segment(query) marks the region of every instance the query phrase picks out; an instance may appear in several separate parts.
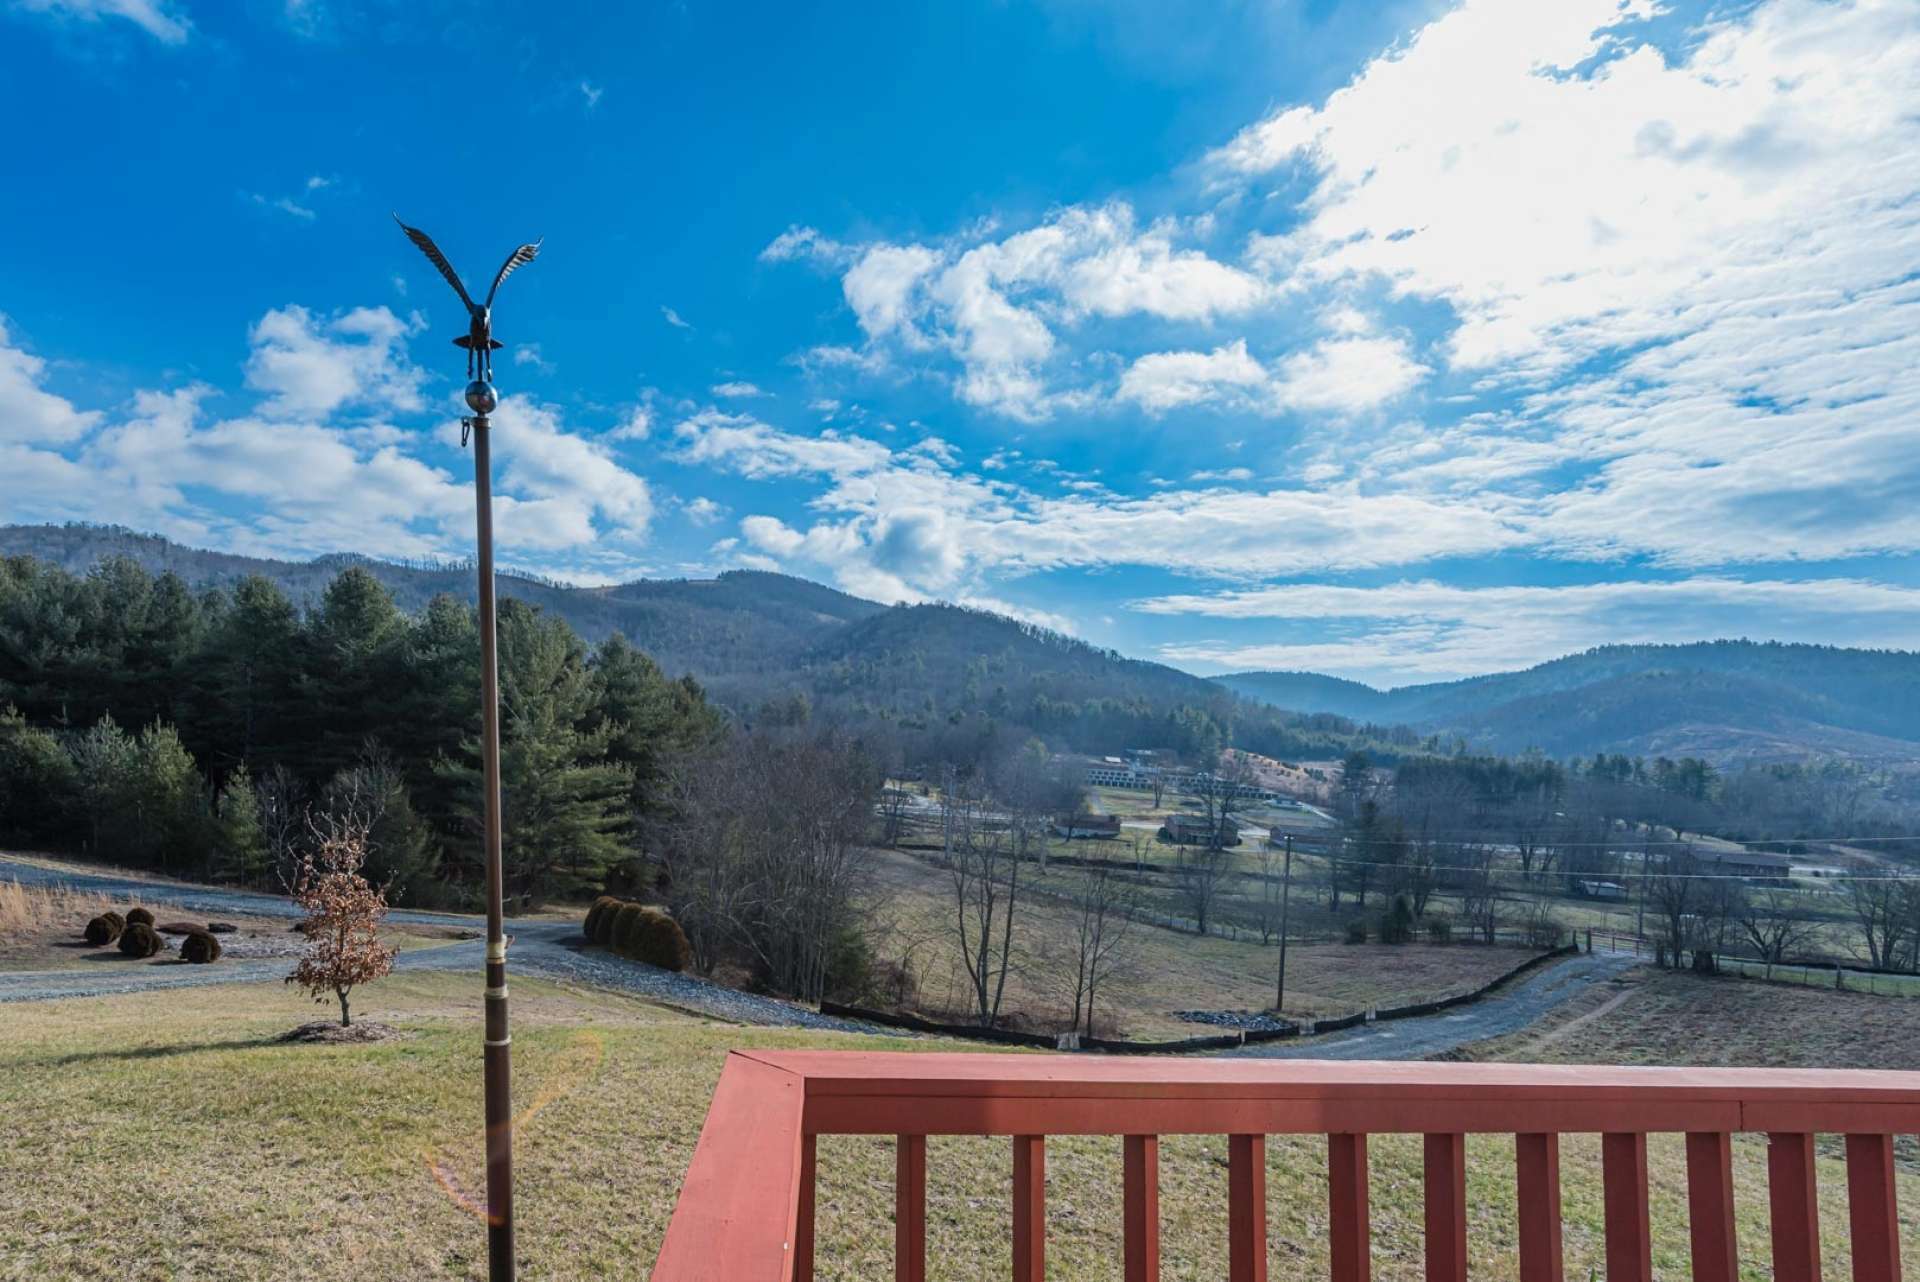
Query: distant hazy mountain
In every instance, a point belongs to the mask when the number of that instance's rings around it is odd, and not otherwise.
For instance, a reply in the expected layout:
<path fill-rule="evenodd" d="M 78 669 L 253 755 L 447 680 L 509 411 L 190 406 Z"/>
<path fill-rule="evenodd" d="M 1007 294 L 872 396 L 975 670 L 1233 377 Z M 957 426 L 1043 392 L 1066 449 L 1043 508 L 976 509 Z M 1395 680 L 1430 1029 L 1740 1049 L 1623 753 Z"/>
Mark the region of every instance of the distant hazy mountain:
<path fill-rule="evenodd" d="M 1428 731 L 1459 734 L 1476 744 L 1509 754 L 1535 747 L 1555 756 L 1609 752 L 1732 759 L 1795 759 L 1822 752 L 1857 758 L 1912 761 L 1920 758 L 1920 653 L 1725 640 L 1681 645 L 1608 646 L 1551 661 L 1526 670 L 1387 690 L 1310 673 L 1244 672 L 1215 678 L 1235 692 L 1295 711 L 1327 712 L 1365 722 L 1406 724 Z"/>

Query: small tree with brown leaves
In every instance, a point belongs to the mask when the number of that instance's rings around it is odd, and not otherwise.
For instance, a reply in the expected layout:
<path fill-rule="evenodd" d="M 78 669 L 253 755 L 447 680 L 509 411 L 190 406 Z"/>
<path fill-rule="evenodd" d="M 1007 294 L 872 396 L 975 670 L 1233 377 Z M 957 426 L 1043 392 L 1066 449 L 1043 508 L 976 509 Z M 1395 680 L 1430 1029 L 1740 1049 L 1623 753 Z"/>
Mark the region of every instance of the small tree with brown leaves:
<path fill-rule="evenodd" d="M 378 926 L 388 910 L 384 889 L 372 887 L 361 873 L 367 853 L 365 841 L 354 832 L 337 830 L 320 836 L 314 849 L 303 858 L 293 886 L 293 898 L 308 913 L 302 925 L 308 949 L 287 981 L 303 987 L 319 1003 L 331 992 L 339 1001 L 342 1026 L 350 1026 L 349 995 L 354 986 L 371 982 L 390 973 L 396 949 L 379 942 Z"/>

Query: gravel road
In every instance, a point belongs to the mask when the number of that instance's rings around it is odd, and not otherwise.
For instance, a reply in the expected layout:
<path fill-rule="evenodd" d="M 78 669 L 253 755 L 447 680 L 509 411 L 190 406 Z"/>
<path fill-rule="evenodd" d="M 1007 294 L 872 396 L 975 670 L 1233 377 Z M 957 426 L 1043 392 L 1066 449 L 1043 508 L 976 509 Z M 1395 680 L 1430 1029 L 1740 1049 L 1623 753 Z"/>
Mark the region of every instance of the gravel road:
<path fill-rule="evenodd" d="M 1366 1024 L 1311 1039 L 1257 1044 L 1224 1054 L 1248 1057 L 1347 1060 L 1422 1060 L 1474 1042 L 1517 1032 L 1595 985 L 1615 977 L 1637 964 L 1631 956 L 1598 953 L 1578 955 L 1540 969 L 1479 1002 L 1430 1016 Z"/>
<path fill-rule="evenodd" d="M 1555 1008 L 1636 964 L 1630 955 L 1582 955 L 1545 968 L 1482 1001 L 1438 1015 L 1372 1024 L 1305 1040 L 1262 1044 L 1224 1053 L 1251 1057 L 1356 1060 L 1420 1060 L 1473 1042 L 1519 1031 Z M 637 995 L 690 1011 L 739 1023 L 902 1035 L 897 1032 L 821 1015 L 803 1006 L 738 991 L 696 977 L 664 971 L 585 947 L 575 923 L 508 921 L 512 970 Z M 0 1003 L 107 995 L 146 989 L 281 979 L 289 968 L 285 960 L 232 960 L 201 967 L 170 963 L 133 964 L 115 956 L 71 970 L 0 972 Z M 147 898 L 217 917 L 224 915 L 295 918 L 300 912 L 288 899 L 272 895 L 46 868 L 0 855 L 0 880 L 16 879 L 25 885 L 63 886 L 120 898 Z M 404 951 L 396 958 L 395 971 L 466 970 L 479 977 L 484 957 L 483 941 L 472 940 Z M 485 921 L 475 916 L 395 910 L 389 919 L 400 923 L 482 929 Z"/>
<path fill-rule="evenodd" d="M 508 920 L 510 966 L 516 972 L 586 984 L 645 997 L 694 1012 L 746 1024 L 877 1032 L 869 1026 L 821 1015 L 800 1005 L 734 990 L 697 977 L 665 971 L 585 948 L 577 923 Z M 72 970 L 0 972 L 0 1003 L 116 994 L 145 989 L 281 979 L 290 967 L 285 960 L 257 961 L 233 960 L 202 966 L 162 962 L 136 965 L 112 955 Z M 18 880 L 24 885 L 59 886 L 126 899 L 146 898 L 217 917 L 222 915 L 295 918 L 301 913 L 290 900 L 272 895 L 47 868 L 0 855 L 0 880 Z M 396 958 L 395 971 L 468 970 L 479 980 L 484 960 L 484 942 L 478 939 L 404 951 Z M 388 917 L 398 923 L 482 930 L 485 920 L 475 916 L 395 910 Z"/>

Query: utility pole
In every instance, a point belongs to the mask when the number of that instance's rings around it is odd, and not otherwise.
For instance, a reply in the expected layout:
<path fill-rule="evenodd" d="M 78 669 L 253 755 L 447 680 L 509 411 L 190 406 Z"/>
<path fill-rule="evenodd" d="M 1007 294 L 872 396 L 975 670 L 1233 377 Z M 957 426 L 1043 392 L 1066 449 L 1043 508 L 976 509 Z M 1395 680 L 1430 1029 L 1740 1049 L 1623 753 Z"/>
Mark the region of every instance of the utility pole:
<path fill-rule="evenodd" d="M 512 1109 L 504 899 L 496 606 L 490 458 L 490 417 L 500 402 L 491 380 L 491 353 L 503 345 L 491 336 L 491 309 L 497 290 L 506 277 L 538 256 L 540 242 L 518 246 L 496 273 L 484 303 L 475 303 L 447 259 L 428 235 L 401 222 L 401 229 L 452 286 L 469 312 L 469 332 L 452 341 L 466 350 L 468 382 L 463 397 L 473 416 L 462 419 L 464 444 L 470 432 L 475 460 L 478 620 L 481 648 L 484 857 L 486 869 L 487 923 L 484 1005 L 483 1087 L 489 1282 L 514 1282 L 516 1266 L 512 1187 Z"/>
<path fill-rule="evenodd" d="M 1291 873 L 1293 853 L 1293 837 L 1290 833 L 1285 836 L 1285 857 L 1283 869 L 1283 881 L 1278 966 L 1277 971 L 1275 1012 L 1280 1013 L 1284 1000 L 1288 936 L 1288 925 Z"/>

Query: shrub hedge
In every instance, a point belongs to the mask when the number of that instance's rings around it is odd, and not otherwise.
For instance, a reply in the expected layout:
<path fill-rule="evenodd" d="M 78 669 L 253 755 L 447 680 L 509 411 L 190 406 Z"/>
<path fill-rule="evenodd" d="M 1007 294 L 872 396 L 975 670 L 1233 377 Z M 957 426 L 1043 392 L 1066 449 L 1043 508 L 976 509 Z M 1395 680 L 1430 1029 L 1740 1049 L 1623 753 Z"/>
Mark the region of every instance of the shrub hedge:
<path fill-rule="evenodd" d="M 691 948 L 683 930 L 671 916 L 659 908 L 603 896 L 588 910 L 582 929 L 592 942 L 608 947 L 622 956 L 673 971 L 683 971 L 691 962 Z"/>
<path fill-rule="evenodd" d="M 671 971 L 684 971 L 691 959 L 691 948 L 683 930 L 673 918 L 660 909 L 643 906 L 637 916 L 627 920 L 625 933 L 616 937 L 616 950 L 625 957 Z"/>
<path fill-rule="evenodd" d="M 96 916 L 89 920 L 83 931 L 83 938 L 89 944 L 96 947 L 102 947 L 118 939 L 123 929 L 123 924 L 117 914 L 108 913 Z"/>
<path fill-rule="evenodd" d="M 160 935 L 154 930 L 149 922 L 130 921 L 119 937 L 119 950 L 128 957 L 143 958 L 154 956 L 162 950 L 163 942 Z"/>
<path fill-rule="evenodd" d="M 148 909 L 141 907 L 130 909 L 126 916 L 125 920 L 128 925 L 137 924 L 144 924 L 150 927 L 154 925 L 156 920 L 154 914 Z"/>
<path fill-rule="evenodd" d="M 190 932 L 183 938 L 180 948 L 182 959 L 190 963 L 203 964 L 214 962 L 222 955 L 222 948 L 218 939 L 210 933 L 198 930 Z"/>
<path fill-rule="evenodd" d="M 597 931 L 600 921 L 608 915 L 611 910 L 618 908 L 620 901 L 609 895 L 602 895 L 596 899 L 588 911 L 583 924 L 583 934 L 591 941 L 598 942 Z"/>

